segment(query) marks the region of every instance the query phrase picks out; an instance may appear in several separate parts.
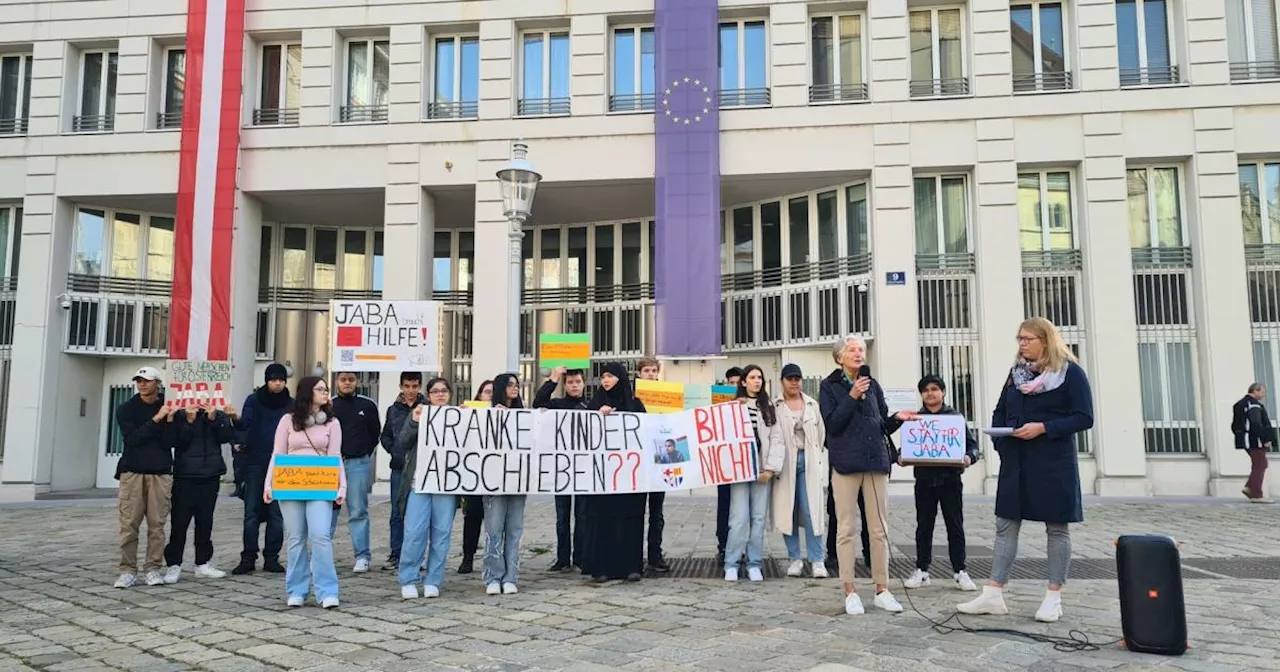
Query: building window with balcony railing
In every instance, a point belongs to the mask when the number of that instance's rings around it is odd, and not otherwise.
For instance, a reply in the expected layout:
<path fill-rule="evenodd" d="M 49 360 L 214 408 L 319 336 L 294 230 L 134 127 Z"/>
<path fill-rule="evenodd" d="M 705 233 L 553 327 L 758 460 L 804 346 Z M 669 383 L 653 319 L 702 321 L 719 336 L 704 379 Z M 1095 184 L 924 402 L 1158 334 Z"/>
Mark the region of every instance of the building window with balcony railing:
<path fill-rule="evenodd" d="M 1129 87 L 1178 83 L 1180 79 L 1171 37 L 1175 34 L 1172 13 L 1167 0 L 1116 0 L 1116 17 L 1120 86 Z"/>
<path fill-rule="evenodd" d="M 978 332 L 974 322 L 973 288 L 976 282 L 974 259 L 969 246 L 968 225 L 968 181 L 965 175 L 927 175 L 914 178 L 914 216 L 918 296 L 917 311 L 922 372 L 938 374 L 951 383 L 954 405 L 972 419 L 974 411 L 973 389 L 976 384 Z"/>
<path fill-rule="evenodd" d="M 967 178 L 962 175 L 940 175 L 936 176 L 915 177 L 914 185 L 915 244 L 918 266 L 945 268 L 949 261 L 956 261 L 963 265 L 972 265 L 968 234 L 968 215 Z"/>
<path fill-rule="evenodd" d="M 865 43 L 863 36 L 864 16 L 860 14 L 817 15 L 810 18 L 812 63 L 809 99 L 811 103 L 866 101 L 869 97 L 865 65 Z"/>
<path fill-rule="evenodd" d="M 654 28 L 650 26 L 619 26 L 612 29 L 611 53 L 612 71 L 609 105 L 610 112 L 625 112 L 650 111 L 655 109 L 655 85 L 656 57 Z"/>
<path fill-rule="evenodd" d="M 1272 418 L 1280 418 L 1276 410 L 1277 373 L 1280 369 L 1280 162 L 1264 162 L 1239 165 L 1239 181 L 1253 350 L 1254 379 L 1266 385 L 1269 393 L 1264 402 Z M 1280 446 L 1274 446 L 1273 451 L 1280 451 Z"/>
<path fill-rule="evenodd" d="M 741 20 L 719 23 L 719 76 L 720 80 L 719 103 L 720 108 L 763 106 L 771 105 L 769 81 L 769 46 L 765 21 L 760 20 Z"/>
<path fill-rule="evenodd" d="M 183 109 L 185 97 L 185 70 L 186 60 L 185 48 L 167 48 L 164 53 L 164 70 L 162 92 L 161 111 L 157 113 L 156 128 L 161 129 L 178 129 L 182 126 Z"/>
<path fill-rule="evenodd" d="M 1280 78 L 1280 25 L 1275 0 L 1226 0 L 1226 14 L 1228 53 L 1230 64 L 1230 76 L 1233 81 L 1266 80 Z"/>
<path fill-rule="evenodd" d="M 479 79 L 480 60 L 478 36 L 441 36 L 434 39 L 433 46 L 434 61 L 432 73 L 431 97 L 426 110 L 428 119 L 478 119 Z"/>
<path fill-rule="evenodd" d="M 79 74 L 80 85 L 76 111 L 72 119 L 72 132 L 111 132 L 114 127 L 116 96 L 118 53 L 114 50 L 93 50 L 80 53 Z"/>
<path fill-rule="evenodd" d="M 9 205 L 0 205 L 0 348 L 8 348 L 12 346 L 16 314 L 16 293 L 22 237 L 22 207 Z"/>
<path fill-rule="evenodd" d="M 341 123 L 385 123 L 388 119 L 389 89 L 389 61 L 390 41 L 368 38 L 347 40 L 345 54 L 345 101 L 339 112 Z"/>
<path fill-rule="evenodd" d="M 24 135 L 27 131 L 30 108 L 30 98 L 33 58 L 31 54 L 2 54 L 0 58 L 0 136 L 11 135 Z"/>
<path fill-rule="evenodd" d="M 301 96 L 302 44 L 279 43 L 262 45 L 260 53 L 260 72 L 258 105 L 254 108 L 252 124 L 256 126 L 281 125 L 296 125 L 299 121 L 300 100 Z"/>
<path fill-rule="evenodd" d="M 910 76 L 909 93 L 914 98 L 966 95 L 970 93 L 967 64 L 964 13 L 962 8 L 955 7 L 912 10 L 909 15 Z"/>
<path fill-rule="evenodd" d="M 1067 28 L 1068 24 L 1067 5 L 1062 2 L 1046 2 L 1038 0 L 1034 2 L 1014 4 L 1010 8 L 1013 91 L 1018 92 L 1068 90 L 1073 88 Z"/>
<path fill-rule="evenodd" d="M 517 116 L 570 115 L 570 38 L 567 31 L 537 31 L 525 33 L 522 38 L 521 65 L 521 94 L 517 103 Z"/>

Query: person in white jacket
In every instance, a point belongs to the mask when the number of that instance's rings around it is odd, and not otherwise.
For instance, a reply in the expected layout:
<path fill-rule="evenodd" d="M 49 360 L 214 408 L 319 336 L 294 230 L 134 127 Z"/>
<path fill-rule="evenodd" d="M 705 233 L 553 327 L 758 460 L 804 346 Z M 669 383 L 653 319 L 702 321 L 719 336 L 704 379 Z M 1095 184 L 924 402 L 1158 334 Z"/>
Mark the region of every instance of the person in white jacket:
<path fill-rule="evenodd" d="M 738 581 L 738 564 L 745 550 L 747 560 L 748 578 L 756 582 L 763 580 L 762 568 L 766 511 L 770 505 L 770 482 L 783 467 L 786 450 L 776 412 L 765 389 L 763 372 L 758 366 L 750 365 L 745 368 L 737 393 L 739 400 L 747 407 L 756 438 L 759 477 L 756 481 L 731 484 L 730 493 L 729 529 L 724 564 L 726 581 Z"/>
<path fill-rule="evenodd" d="M 829 484 L 828 458 L 825 443 L 825 426 L 817 400 L 803 393 L 801 386 L 803 372 L 797 364 L 786 364 L 781 371 L 783 393 L 774 402 L 786 451 L 784 466 L 772 488 L 772 519 L 776 530 L 783 535 L 790 563 L 786 576 L 799 577 L 803 575 L 806 560 L 810 563 L 812 577 L 826 579 L 829 575 L 824 563 L 826 525 L 825 506 Z M 802 554 L 800 529 L 804 526 L 806 541 Z"/>

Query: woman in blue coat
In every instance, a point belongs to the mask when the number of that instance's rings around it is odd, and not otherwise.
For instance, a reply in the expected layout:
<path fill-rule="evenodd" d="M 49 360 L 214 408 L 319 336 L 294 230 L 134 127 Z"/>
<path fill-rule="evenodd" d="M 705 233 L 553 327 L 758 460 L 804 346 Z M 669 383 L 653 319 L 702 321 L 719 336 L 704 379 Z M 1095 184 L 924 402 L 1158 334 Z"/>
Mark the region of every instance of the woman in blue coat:
<path fill-rule="evenodd" d="M 1062 615 L 1060 590 L 1066 580 L 1071 551 L 1068 524 L 1083 522 L 1080 482 L 1075 435 L 1094 426 L 1092 400 L 1088 379 L 1052 322 L 1040 317 L 1024 320 L 1018 331 L 1018 355 L 993 414 L 992 427 L 1013 429 L 1010 435 L 992 439 L 1000 462 L 995 514 L 997 527 L 992 578 L 979 597 L 956 608 L 963 614 L 1008 614 L 1002 593 L 1017 555 L 1018 537 L 1022 521 L 1045 522 L 1048 539 L 1049 585 L 1035 620 L 1055 623 Z"/>

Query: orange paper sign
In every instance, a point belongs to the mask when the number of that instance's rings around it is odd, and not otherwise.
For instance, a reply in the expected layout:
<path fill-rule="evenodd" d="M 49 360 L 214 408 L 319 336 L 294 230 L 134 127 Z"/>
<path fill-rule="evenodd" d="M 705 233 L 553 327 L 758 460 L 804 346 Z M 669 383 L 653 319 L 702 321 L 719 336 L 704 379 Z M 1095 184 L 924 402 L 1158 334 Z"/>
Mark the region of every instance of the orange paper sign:
<path fill-rule="evenodd" d="M 273 490 L 299 490 L 314 491 L 337 490 L 340 484 L 338 467 L 325 467 L 321 466 L 307 467 L 297 467 L 277 466 L 274 471 L 273 478 Z"/>

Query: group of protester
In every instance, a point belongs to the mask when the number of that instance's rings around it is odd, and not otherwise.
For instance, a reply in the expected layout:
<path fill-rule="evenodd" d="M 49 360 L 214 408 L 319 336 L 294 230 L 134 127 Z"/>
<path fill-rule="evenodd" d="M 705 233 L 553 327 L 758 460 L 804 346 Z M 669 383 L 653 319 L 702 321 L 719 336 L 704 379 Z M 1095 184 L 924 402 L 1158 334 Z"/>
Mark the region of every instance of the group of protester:
<path fill-rule="evenodd" d="M 195 519 L 196 575 L 215 579 L 225 574 L 212 566 L 212 518 L 224 465 L 221 445 L 234 442 L 236 494 L 244 499 L 244 540 L 237 575 L 257 570 L 259 527 L 266 524 L 263 570 L 284 573 L 288 605 L 300 607 L 311 592 L 322 608 L 340 604 L 332 541 L 341 510 L 346 508 L 357 574 L 371 570 L 368 500 L 379 445 L 391 456 L 390 554 L 381 569 L 396 572 L 403 599 L 440 596 L 456 512 L 461 505 L 464 520 L 461 574 L 472 572 L 482 526 L 486 537 L 481 573 L 487 595 L 518 593 L 526 495 L 449 495 L 414 492 L 418 429 L 424 406 L 450 406 L 454 391 L 446 378 L 430 378 L 422 395 L 421 373 L 402 373 L 399 395 L 381 421 L 373 401 L 358 394 L 355 374 L 339 372 L 335 399 L 323 378 L 304 377 L 290 396 L 285 366 L 268 365 L 263 385 L 246 399 L 242 412 L 206 405 L 179 410 L 163 402 L 158 371 L 146 366 L 133 377 L 138 393 L 116 411 L 126 450 L 119 464 L 121 541 L 119 589 L 135 585 L 138 524 L 148 521 L 145 583 L 155 585 L 179 581 L 188 525 Z M 825 578 L 833 568 L 843 582 L 846 614 L 865 612 L 854 585 L 854 533 L 861 519 L 863 557 L 873 576 L 875 607 L 894 613 L 903 610 L 888 588 L 887 489 L 891 465 L 902 462 L 890 438 L 902 424 L 923 415 L 959 413 L 945 403 L 946 382 L 932 374 L 919 380 L 920 409 L 889 412 L 884 392 L 866 365 L 866 343 L 851 335 L 832 348 L 837 368 L 822 381 L 817 401 L 803 392 L 801 367 L 788 363 L 781 371 L 781 394 L 770 396 L 762 369 L 754 364 L 727 372 L 754 430 L 760 470 L 758 480 L 720 486 L 717 531 L 725 580 L 737 582 L 743 561 L 750 581 L 761 581 L 766 518 L 782 534 L 790 562 L 786 575 Z M 1068 524 L 1083 520 L 1074 435 L 1093 426 L 1089 381 L 1050 321 L 1033 317 L 1019 326 L 1018 353 L 992 417 L 994 447 L 1000 457 L 994 571 L 979 597 L 957 607 L 969 614 L 1007 614 L 1002 592 L 1014 562 L 1022 520 L 1045 522 L 1049 541 L 1049 587 L 1036 619 L 1057 621 L 1070 555 Z M 662 552 L 664 493 L 556 496 L 557 548 L 551 571 L 577 570 L 596 581 L 640 581 L 646 570 L 669 571 Z M 966 571 L 961 473 L 980 458 L 976 440 L 969 434 L 962 466 L 915 466 L 917 569 L 903 584 L 911 589 L 929 585 L 934 522 L 941 506 L 955 584 L 962 590 L 978 590 Z M 646 413 L 623 363 L 604 365 L 594 394 L 587 398 L 585 371 L 557 368 L 538 390 L 531 407 L 607 413 Z M 342 456 L 337 500 L 276 501 L 271 490 L 274 457 L 292 454 Z M 475 399 L 499 408 L 524 408 L 518 376 L 508 372 L 480 385 Z M 639 379 L 658 379 L 658 362 L 641 360 Z M 164 547 L 164 519 L 172 507 L 172 532 Z M 278 560 L 287 535 L 288 567 Z M 650 512 L 646 562 L 645 509 Z"/>

